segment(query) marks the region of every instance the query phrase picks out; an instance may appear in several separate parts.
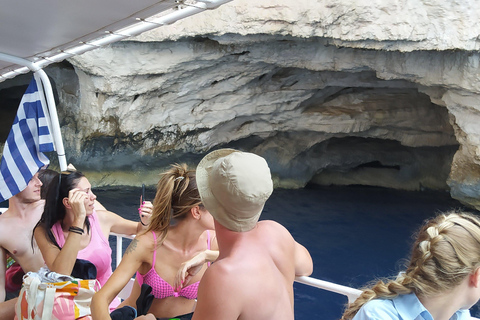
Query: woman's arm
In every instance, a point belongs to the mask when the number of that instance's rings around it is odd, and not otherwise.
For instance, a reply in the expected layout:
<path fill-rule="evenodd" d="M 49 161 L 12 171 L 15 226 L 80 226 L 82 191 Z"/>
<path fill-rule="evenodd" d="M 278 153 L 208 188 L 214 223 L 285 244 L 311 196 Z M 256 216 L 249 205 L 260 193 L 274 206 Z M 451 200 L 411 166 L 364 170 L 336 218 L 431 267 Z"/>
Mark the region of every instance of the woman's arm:
<path fill-rule="evenodd" d="M 104 210 L 98 211 L 99 220 L 102 226 L 102 230 L 106 230 L 107 232 L 106 236 L 108 239 L 108 235 L 111 231 L 119 234 L 132 235 L 137 234 L 141 231 L 145 230 L 150 218 L 153 207 L 152 203 L 148 201 L 140 206 L 139 210 L 140 222 L 135 222 L 124 218 L 110 211 Z"/>
<path fill-rule="evenodd" d="M 47 232 L 43 226 L 39 226 L 35 230 L 34 236 L 45 262 L 50 270 L 65 275 L 70 275 L 72 271 L 77 258 L 78 253 L 80 249 L 82 234 L 75 232 L 69 231 L 68 235 L 65 240 L 65 243 L 61 250 L 48 240 Z M 70 190 L 68 199 L 64 199 L 64 205 L 68 206 L 73 211 L 73 216 L 72 227 L 83 230 L 86 217 L 85 201 L 87 197 L 87 193 L 76 188 Z"/>
<path fill-rule="evenodd" d="M 197 274 L 202 268 L 205 263 L 210 262 L 215 262 L 219 255 L 219 250 L 206 250 L 199 253 L 189 260 L 183 263 L 177 273 L 174 283 L 174 288 L 181 288 L 187 286 L 189 280 Z"/>
<path fill-rule="evenodd" d="M 134 235 L 143 229 L 142 223 L 128 220 L 110 211 L 102 211 L 101 213 L 105 222 L 110 226 L 109 231 L 115 233 L 129 235 Z"/>
<path fill-rule="evenodd" d="M 80 249 L 80 243 L 81 235 L 73 232 L 70 232 L 65 244 L 61 250 L 52 243 L 48 241 L 46 231 L 42 226 L 38 226 L 33 233 L 37 244 L 42 254 L 44 260 L 48 268 L 52 271 L 66 275 L 70 275 L 73 269 L 77 256 L 78 252 Z"/>
<path fill-rule="evenodd" d="M 109 310 L 109 305 L 118 294 L 125 286 L 139 268 L 147 257 L 149 252 L 153 249 L 153 239 L 150 240 L 146 235 L 135 237 L 126 250 L 121 262 L 112 275 L 102 288 L 93 297 L 91 306 L 92 316 L 94 320 L 99 320 L 110 319 Z"/>

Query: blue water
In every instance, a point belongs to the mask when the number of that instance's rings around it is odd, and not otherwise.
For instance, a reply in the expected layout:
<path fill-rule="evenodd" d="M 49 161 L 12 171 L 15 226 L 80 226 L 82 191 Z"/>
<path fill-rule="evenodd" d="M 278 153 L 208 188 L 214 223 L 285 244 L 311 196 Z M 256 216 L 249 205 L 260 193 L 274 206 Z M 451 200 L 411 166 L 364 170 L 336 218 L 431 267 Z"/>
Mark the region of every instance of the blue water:
<path fill-rule="evenodd" d="M 450 198 L 449 193 L 431 191 L 411 192 L 369 187 L 317 187 L 298 190 L 275 190 L 271 197 L 267 202 L 261 218 L 276 220 L 287 228 L 298 242 L 302 243 L 311 253 L 314 263 L 313 277 L 353 287 L 359 288 L 377 278 L 395 275 L 403 268 L 402 260 L 408 259 L 410 247 L 413 241 L 412 235 L 425 219 L 445 210 L 462 207 L 460 203 Z M 332 320 L 339 319 L 347 299 L 343 296 L 295 283 L 295 319 L 311 319 Z M 140 188 L 116 190 L 96 190 L 97 197 L 108 209 L 128 218 L 137 219 L 138 197 L 140 193 Z M 147 198 L 153 199 L 154 191 L 148 190 Z M 473 315 L 480 316 L 475 306 L 472 310 Z"/>

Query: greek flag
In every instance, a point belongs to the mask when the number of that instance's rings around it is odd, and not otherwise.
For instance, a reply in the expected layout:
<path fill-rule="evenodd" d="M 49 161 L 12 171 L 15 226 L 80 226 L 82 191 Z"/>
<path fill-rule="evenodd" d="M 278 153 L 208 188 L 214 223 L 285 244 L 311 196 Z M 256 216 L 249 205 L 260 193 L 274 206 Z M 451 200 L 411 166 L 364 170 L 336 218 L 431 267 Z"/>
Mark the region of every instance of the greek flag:
<path fill-rule="evenodd" d="M 42 152 L 54 151 L 53 138 L 50 133 L 48 125 L 48 120 L 45 115 L 44 109 L 45 101 L 43 92 L 39 92 L 36 79 L 34 78 L 29 85 L 22 99 L 13 124 L 3 150 L 3 154 L 0 165 L 0 202 L 8 199 L 25 189 L 30 180 L 40 168 L 49 164 L 49 160 Z"/>

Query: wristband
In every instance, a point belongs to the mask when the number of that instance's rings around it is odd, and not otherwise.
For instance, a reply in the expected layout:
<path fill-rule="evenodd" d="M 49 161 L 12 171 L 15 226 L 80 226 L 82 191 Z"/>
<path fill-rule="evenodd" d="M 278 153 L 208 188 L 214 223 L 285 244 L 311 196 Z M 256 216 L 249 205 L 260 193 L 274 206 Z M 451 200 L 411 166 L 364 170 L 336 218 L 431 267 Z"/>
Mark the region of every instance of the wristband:
<path fill-rule="evenodd" d="M 72 232 L 78 234 L 83 235 L 84 231 L 83 229 L 78 227 L 72 226 L 69 228 L 69 232 Z"/>

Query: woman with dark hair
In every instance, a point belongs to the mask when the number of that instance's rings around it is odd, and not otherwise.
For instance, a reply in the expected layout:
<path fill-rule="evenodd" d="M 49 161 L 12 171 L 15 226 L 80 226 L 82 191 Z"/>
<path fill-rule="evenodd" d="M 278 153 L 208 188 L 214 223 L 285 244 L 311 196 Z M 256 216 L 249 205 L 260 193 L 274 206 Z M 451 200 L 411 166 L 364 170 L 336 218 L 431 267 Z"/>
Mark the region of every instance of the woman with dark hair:
<path fill-rule="evenodd" d="M 67 171 L 59 174 L 52 180 L 48 188 L 44 210 L 40 220 L 34 230 L 34 236 L 46 264 L 51 271 L 68 275 L 72 274 L 77 258 L 89 261 L 96 267 L 97 278 L 102 286 L 103 286 L 112 273 L 111 264 L 111 249 L 108 242 L 109 232 L 131 235 L 135 234 L 143 228 L 141 223 L 127 220 L 107 210 L 95 211 L 95 201 L 96 197 L 92 191 L 89 181 L 80 171 Z"/>
<path fill-rule="evenodd" d="M 218 248 L 215 235 L 213 218 L 203 205 L 198 191 L 194 171 L 188 170 L 187 165 L 173 165 L 167 172 L 163 173 L 158 183 L 148 230 L 134 238 L 127 250 L 120 264 L 103 288 L 92 299 L 92 313 L 93 319 L 109 319 L 108 305 L 130 280 L 133 274 L 137 272 L 136 279 L 130 296 L 123 304 L 135 307 L 137 298 L 141 295 L 141 284 L 147 284 L 152 287 L 153 301 L 148 311 L 150 317 L 169 318 L 191 319 L 192 313 L 195 306 L 199 282 L 207 266 L 201 265 L 201 270 L 192 277 L 190 283 L 184 283 L 182 289 L 174 283 L 177 273 L 185 261 L 191 259 L 199 254 L 201 261 L 214 261 L 218 256 Z"/>

